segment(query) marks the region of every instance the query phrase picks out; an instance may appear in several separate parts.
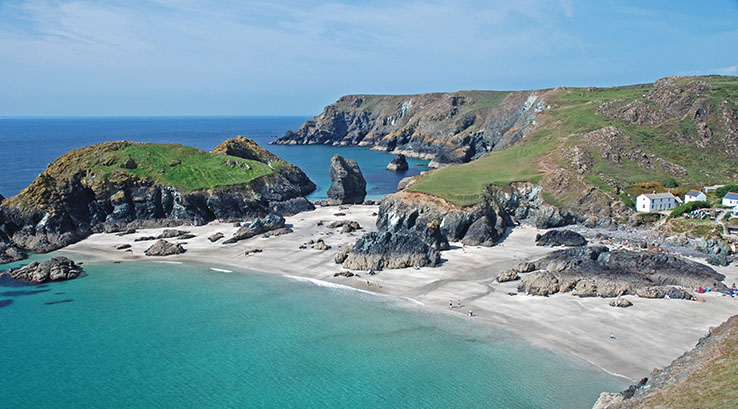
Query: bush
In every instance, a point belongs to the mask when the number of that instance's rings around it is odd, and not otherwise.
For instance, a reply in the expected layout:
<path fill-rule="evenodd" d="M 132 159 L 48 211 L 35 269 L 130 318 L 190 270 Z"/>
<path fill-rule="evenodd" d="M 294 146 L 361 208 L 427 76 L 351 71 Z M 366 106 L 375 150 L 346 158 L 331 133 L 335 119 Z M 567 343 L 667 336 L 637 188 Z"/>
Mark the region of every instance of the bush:
<path fill-rule="evenodd" d="M 672 177 L 667 177 L 663 179 L 660 182 L 664 187 L 669 188 L 676 188 L 678 185 L 677 181 Z"/>
<path fill-rule="evenodd" d="M 692 202 L 686 203 L 674 208 L 670 214 L 671 217 L 676 217 L 680 216 L 685 213 L 690 212 L 696 209 L 701 208 L 710 208 L 711 206 L 709 202 L 703 201 L 694 201 Z"/>
<path fill-rule="evenodd" d="M 722 187 L 716 189 L 716 193 L 717 197 L 722 199 L 726 194 L 730 192 L 734 192 L 738 193 L 738 185 L 734 184 L 729 184 Z"/>

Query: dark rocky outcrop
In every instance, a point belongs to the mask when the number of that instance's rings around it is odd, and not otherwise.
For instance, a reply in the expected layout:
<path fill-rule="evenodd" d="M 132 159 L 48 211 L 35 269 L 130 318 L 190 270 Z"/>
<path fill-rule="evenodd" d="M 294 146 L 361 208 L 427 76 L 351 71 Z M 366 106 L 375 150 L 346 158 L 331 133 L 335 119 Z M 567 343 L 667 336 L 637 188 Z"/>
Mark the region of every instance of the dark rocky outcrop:
<path fill-rule="evenodd" d="M 123 244 L 116 246 L 116 249 L 119 250 L 124 250 L 129 249 L 133 246 L 130 244 Z"/>
<path fill-rule="evenodd" d="M 135 145 L 145 148 L 177 149 L 184 148 L 178 145 L 141 144 L 129 142 L 109 142 L 74 150 L 58 159 L 27 188 L 15 197 L 5 200 L 0 208 L 0 230 L 17 248 L 41 252 L 52 251 L 78 241 L 96 232 L 136 228 L 135 224 L 150 224 L 145 228 L 181 225 L 185 222 L 199 225 L 218 218 L 233 219 L 260 217 L 270 213 L 291 214 L 314 208 L 303 196 L 314 190 L 315 186 L 302 171 L 260 147 L 248 139 L 239 137 L 225 141 L 212 152 L 260 162 L 272 171 L 243 184 L 219 186 L 189 191 L 158 183 L 155 176 L 138 177 L 130 171 L 127 161 L 119 162 L 116 153 Z M 137 160 L 136 171 L 146 171 L 156 175 L 162 174 L 149 169 L 154 165 Z M 228 162 L 244 164 L 240 159 L 223 160 L 224 173 L 229 172 Z M 117 171 L 98 176 L 95 169 L 106 169 L 116 166 Z M 175 169 L 185 166 L 184 159 L 178 163 L 174 163 L 169 167 Z"/>
<path fill-rule="evenodd" d="M 328 229 L 329 228 L 333 229 L 340 228 L 342 233 L 350 233 L 362 229 L 359 223 L 355 221 L 341 220 L 339 221 L 335 221 L 328 225 Z"/>
<path fill-rule="evenodd" d="M 27 254 L 10 243 L 8 242 L 0 242 L 0 264 L 10 263 L 10 262 L 22 260 L 27 258 Z"/>
<path fill-rule="evenodd" d="M 435 266 L 441 263 L 440 253 L 432 244 L 428 242 L 426 237 L 415 231 L 406 231 L 401 233 L 389 232 L 377 232 L 367 233 L 358 240 L 343 263 L 343 268 L 359 270 L 369 270 L 396 269 L 417 266 Z"/>
<path fill-rule="evenodd" d="M 356 161 L 344 158 L 339 155 L 334 155 L 331 160 L 330 171 L 330 178 L 332 183 L 327 192 L 329 198 L 329 202 L 333 204 L 349 204 L 362 203 L 366 195 L 366 182 Z"/>
<path fill-rule="evenodd" d="M 536 246 L 585 246 L 587 242 L 586 238 L 580 234 L 570 230 L 552 230 L 540 235 L 536 235 Z"/>
<path fill-rule="evenodd" d="M 285 224 L 285 219 L 281 216 L 277 214 L 270 214 L 262 218 L 256 218 L 247 225 L 239 228 L 230 239 L 225 240 L 222 244 L 231 244 L 243 240 L 274 230 L 284 228 Z"/>
<path fill-rule="evenodd" d="M 145 256 L 165 256 L 181 254 L 187 251 L 180 243 L 172 243 L 165 240 L 161 239 L 151 246 L 145 251 Z"/>
<path fill-rule="evenodd" d="M 224 237 L 224 235 L 222 232 L 218 232 L 208 237 L 208 240 L 211 242 L 216 242 Z"/>
<path fill-rule="evenodd" d="M 555 293 L 571 291 L 582 298 L 595 296 L 610 297 L 626 294 L 632 294 L 647 298 L 674 298 L 693 299 L 690 289 L 711 287 L 714 291 L 727 292 L 727 287 L 721 282 L 726 278 L 707 266 L 668 253 L 622 250 L 611 251 L 606 247 L 600 246 L 574 248 L 556 251 L 545 257 L 532 263 L 536 270 L 542 270 L 525 275 L 517 290 L 536 295 L 547 295 Z"/>
<path fill-rule="evenodd" d="M 463 241 L 468 245 L 480 245 L 489 246 L 493 245 L 504 235 L 506 227 L 513 225 L 507 216 L 499 212 L 499 208 L 494 201 L 489 201 L 473 207 L 463 208 L 446 203 L 436 198 L 426 195 L 403 191 L 384 197 L 380 206 L 377 222 L 377 226 L 380 231 L 396 232 L 413 231 L 424 233 L 430 225 L 435 224 L 443 237 L 442 241 Z M 444 250 L 448 247 L 442 246 L 439 250 Z"/>
<path fill-rule="evenodd" d="M 334 257 L 336 264 L 342 264 L 346 259 L 353 248 L 353 246 L 349 245 L 347 245 L 342 248 L 340 252 L 337 253 Z"/>
<path fill-rule="evenodd" d="M 9 276 L 14 279 L 21 279 L 36 283 L 42 283 L 52 281 L 60 281 L 73 279 L 78 277 L 83 273 L 83 269 L 73 261 L 65 257 L 58 256 L 42 262 L 33 262 L 23 267 L 10 269 L 2 273 Z"/>
<path fill-rule="evenodd" d="M 404 171 L 410 169 L 404 154 L 400 154 L 395 158 L 387 165 L 386 169 L 392 171 Z"/>

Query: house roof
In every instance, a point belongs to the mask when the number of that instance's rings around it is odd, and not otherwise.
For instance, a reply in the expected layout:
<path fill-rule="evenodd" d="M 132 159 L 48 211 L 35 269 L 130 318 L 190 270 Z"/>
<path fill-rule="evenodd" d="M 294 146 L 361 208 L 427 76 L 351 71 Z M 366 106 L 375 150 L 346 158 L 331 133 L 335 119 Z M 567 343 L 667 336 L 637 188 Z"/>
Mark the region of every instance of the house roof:
<path fill-rule="evenodd" d="M 666 199 L 670 198 L 674 199 L 675 197 L 674 195 L 669 192 L 665 192 L 667 193 L 660 193 L 644 194 L 642 195 L 646 197 L 651 200 L 656 199 Z"/>
<path fill-rule="evenodd" d="M 701 194 L 702 194 L 702 192 L 694 190 L 689 190 L 691 191 L 687 192 L 685 196 L 697 197 L 698 196 Z"/>
<path fill-rule="evenodd" d="M 738 193 L 733 192 L 729 192 L 723 197 L 731 200 L 738 200 Z"/>

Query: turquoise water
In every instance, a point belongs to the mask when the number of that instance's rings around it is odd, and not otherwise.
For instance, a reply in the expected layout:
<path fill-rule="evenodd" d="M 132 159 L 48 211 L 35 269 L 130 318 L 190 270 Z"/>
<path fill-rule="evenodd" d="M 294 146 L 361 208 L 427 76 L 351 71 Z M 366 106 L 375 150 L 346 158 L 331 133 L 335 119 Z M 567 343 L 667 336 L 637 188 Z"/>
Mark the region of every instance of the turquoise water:
<path fill-rule="evenodd" d="M 165 117 L 59 118 L 0 118 L 0 194 L 9 197 L 15 195 L 32 182 L 55 159 L 72 149 L 106 141 L 122 140 L 165 143 L 174 142 L 207 150 L 211 150 L 224 140 L 240 135 L 254 139 L 257 143 L 298 166 L 311 178 L 318 188 L 310 197 L 314 199 L 324 199 L 331 182 L 328 175 L 331 156 L 337 153 L 357 161 L 367 181 L 367 198 L 377 199 L 385 194 L 395 192 L 399 180 L 404 177 L 417 175 L 423 170 L 427 170 L 427 161 L 408 159 L 410 169 L 402 172 L 392 172 L 385 169 L 393 155 L 364 148 L 354 147 L 268 145 L 277 136 L 281 136 L 288 130 L 297 130 L 308 117 L 245 117 Z"/>
<path fill-rule="evenodd" d="M 0 408 L 221 408 L 225 407 L 376 408 L 402 407 L 413 408 L 460 407 L 483 408 L 590 408 L 600 392 L 622 390 L 627 384 L 592 367 L 531 346 L 506 332 L 369 294 L 321 286 L 277 276 L 216 272 L 206 267 L 149 263 L 102 264 L 86 263 L 87 276 L 76 280 L 37 286 L 22 286 L 4 281 L 0 285 L 0 338 L 3 344 L 0 362 L 5 377 L 0 385 Z"/>

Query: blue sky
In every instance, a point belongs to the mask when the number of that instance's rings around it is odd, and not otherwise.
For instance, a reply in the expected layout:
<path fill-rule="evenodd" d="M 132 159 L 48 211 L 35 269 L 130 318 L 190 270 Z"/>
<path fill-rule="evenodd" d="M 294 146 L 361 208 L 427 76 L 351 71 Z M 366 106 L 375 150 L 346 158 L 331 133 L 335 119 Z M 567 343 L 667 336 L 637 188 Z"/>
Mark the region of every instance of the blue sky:
<path fill-rule="evenodd" d="M 479 0 L 455 1 L 237 1 L 165 0 L 143 1 L 24 1 L 0 0 L 0 116 L 171 115 L 313 115 L 342 95 L 352 93 L 399 94 L 468 89 L 530 89 L 560 86 L 606 86 L 650 82 L 664 76 L 714 73 L 738 75 L 738 0 L 690 1 Z"/>

